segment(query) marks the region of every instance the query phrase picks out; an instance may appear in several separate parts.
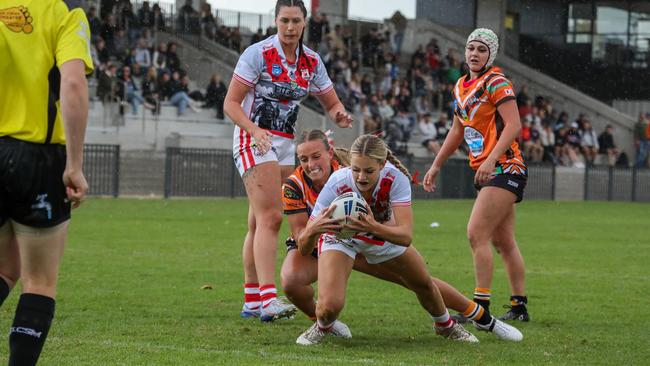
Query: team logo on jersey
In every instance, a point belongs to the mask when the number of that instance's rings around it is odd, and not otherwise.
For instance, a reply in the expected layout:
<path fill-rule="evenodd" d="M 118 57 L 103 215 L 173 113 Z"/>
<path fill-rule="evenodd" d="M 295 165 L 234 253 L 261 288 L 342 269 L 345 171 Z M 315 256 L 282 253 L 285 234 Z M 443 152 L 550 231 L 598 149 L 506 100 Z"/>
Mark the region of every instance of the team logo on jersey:
<path fill-rule="evenodd" d="M 277 76 L 276 77 L 282 74 L 282 69 L 280 65 L 274 64 L 272 66 L 272 72 L 273 76 Z"/>
<path fill-rule="evenodd" d="M 484 138 L 482 134 L 477 130 L 469 126 L 465 126 L 464 131 L 464 138 L 468 146 L 473 157 L 477 157 L 483 153 L 484 145 Z"/>
<path fill-rule="evenodd" d="M 299 194 L 292 189 L 285 189 L 284 192 L 284 197 L 290 199 L 296 200 L 300 199 L 300 198 Z"/>
<path fill-rule="evenodd" d="M 17 33 L 24 32 L 22 33 L 28 34 L 32 33 L 33 29 L 33 24 L 32 26 L 33 18 L 30 16 L 28 8 L 20 6 L 3 9 L 0 9 L 0 22 L 4 23 L 7 27 L 10 30 Z"/>
<path fill-rule="evenodd" d="M 302 69 L 301 72 L 301 77 L 306 80 L 308 80 L 310 77 L 310 73 L 308 69 Z"/>
<path fill-rule="evenodd" d="M 511 89 L 505 89 L 504 92 L 506 95 L 510 95 L 510 96 L 514 95 L 513 90 Z"/>

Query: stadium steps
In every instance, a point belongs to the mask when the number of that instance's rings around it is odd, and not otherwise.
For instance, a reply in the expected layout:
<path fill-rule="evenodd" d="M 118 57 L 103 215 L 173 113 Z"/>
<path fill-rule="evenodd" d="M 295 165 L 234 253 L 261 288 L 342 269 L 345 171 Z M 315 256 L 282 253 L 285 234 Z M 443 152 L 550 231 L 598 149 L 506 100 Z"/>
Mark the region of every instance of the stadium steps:
<path fill-rule="evenodd" d="M 139 150 L 150 150 L 163 151 L 168 146 L 210 148 L 222 148 L 229 149 L 232 144 L 233 123 L 229 121 L 216 119 L 216 111 L 212 109 L 206 109 L 196 112 L 189 110 L 182 116 L 178 116 L 176 107 L 165 104 L 161 107 L 161 115 L 153 115 L 151 111 L 140 108 L 137 115 L 131 114 L 127 105 L 126 112 L 122 117 L 118 112 L 119 107 L 116 103 L 111 105 L 91 100 L 87 135 L 86 139 L 87 143 L 115 144 L 121 145 L 122 151 Z"/>

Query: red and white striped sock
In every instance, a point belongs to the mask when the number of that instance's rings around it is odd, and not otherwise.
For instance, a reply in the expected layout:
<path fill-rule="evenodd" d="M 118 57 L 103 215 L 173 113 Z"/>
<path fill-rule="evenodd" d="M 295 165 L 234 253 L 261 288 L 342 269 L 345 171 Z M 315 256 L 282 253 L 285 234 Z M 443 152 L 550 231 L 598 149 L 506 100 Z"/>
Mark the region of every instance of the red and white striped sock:
<path fill-rule="evenodd" d="M 433 316 L 434 322 L 437 327 L 448 328 L 454 325 L 454 321 L 450 316 L 447 310 L 445 308 L 445 312 L 443 315 L 437 316 Z"/>
<path fill-rule="evenodd" d="M 251 310 L 255 310 L 259 309 L 260 303 L 260 291 L 258 283 L 244 283 L 244 295 L 245 305 L 247 309 Z"/>
<path fill-rule="evenodd" d="M 276 288 L 274 284 L 265 284 L 267 285 L 262 285 L 259 289 L 262 303 L 262 307 L 265 308 L 274 300 L 277 298 L 277 292 Z"/>

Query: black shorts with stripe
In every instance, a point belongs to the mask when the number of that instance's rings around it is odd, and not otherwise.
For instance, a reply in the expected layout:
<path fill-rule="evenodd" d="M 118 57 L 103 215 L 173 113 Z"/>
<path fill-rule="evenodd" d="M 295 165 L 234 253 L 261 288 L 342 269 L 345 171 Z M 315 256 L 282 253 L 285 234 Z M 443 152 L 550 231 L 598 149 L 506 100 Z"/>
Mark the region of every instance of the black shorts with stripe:
<path fill-rule="evenodd" d="M 70 218 L 71 205 L 67 197 L 62 178 L 66 162 L 66 149 L 64 145 L 54 144 L 40 144 L 23 141 L 4 136 L 0 140 L 0 226 L 10 219 L 24 225 L 44 228 L 56 226 Z"/>
<path fill-rule="evenodd" d="M 297 243 L 293 237 L 290 237 L 286 239 L 287 253 L 292 250 L 297 250 L 298 248 Z M 314 258 L 318 259 L 318 252 L 317 248 L 314 248 L 311 254 Z"/>
<path fill-rule="evenodd" d="M 517 198 L 515 203 L 519 203 L 523 200 L 524 190 L 526 186 L 527 182 L 527 176 L 520 174 L 513 174 L 501 173 L 493 176 L 488 182 L 481 186 L 475 184 L 475 187 L 479 192 L 481 188 L 490 186 L 497 187 L 507 190 L 515 194 Z"/>

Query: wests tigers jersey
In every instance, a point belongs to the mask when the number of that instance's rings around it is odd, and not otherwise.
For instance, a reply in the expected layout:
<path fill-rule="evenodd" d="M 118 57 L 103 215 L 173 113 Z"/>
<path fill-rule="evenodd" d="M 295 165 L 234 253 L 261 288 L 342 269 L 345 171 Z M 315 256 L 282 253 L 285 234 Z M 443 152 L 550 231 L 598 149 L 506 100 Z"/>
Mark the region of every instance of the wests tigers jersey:
<path fill-rule="evenodd" d="M 283 195 L 282 200 L 284 213 L 288 215 L 305 212 L 308 217 L 310 216 L 320 192 L 315 189 L 312 181 L 307 175 L 301 165 L 295 169 L 292 175 L 287 178 L 283 185 Z M 332 173 L 340 169 L 340 165 L 336 160 L 332 160 Z"/>
<path fill-rule="evenodd" d="M 503 122 L 497 110 L 498 106 L 507 101 L 515 99 L 512 83 L 507 79 L 498 67 L 492 67 L 475 80 L 468 80 L 468 75 L 461 77 L 456 83 L 453 94 L 454 100 L 454 112 L 464 126 L 464 138 L 469 147 L 470 168 L 477 170 L 494 148 L 504 127 Z M 497 161 L 502 173 L 526 175 L 527 170 L 517 142 L 513 141 L 510 147 Z"/>

